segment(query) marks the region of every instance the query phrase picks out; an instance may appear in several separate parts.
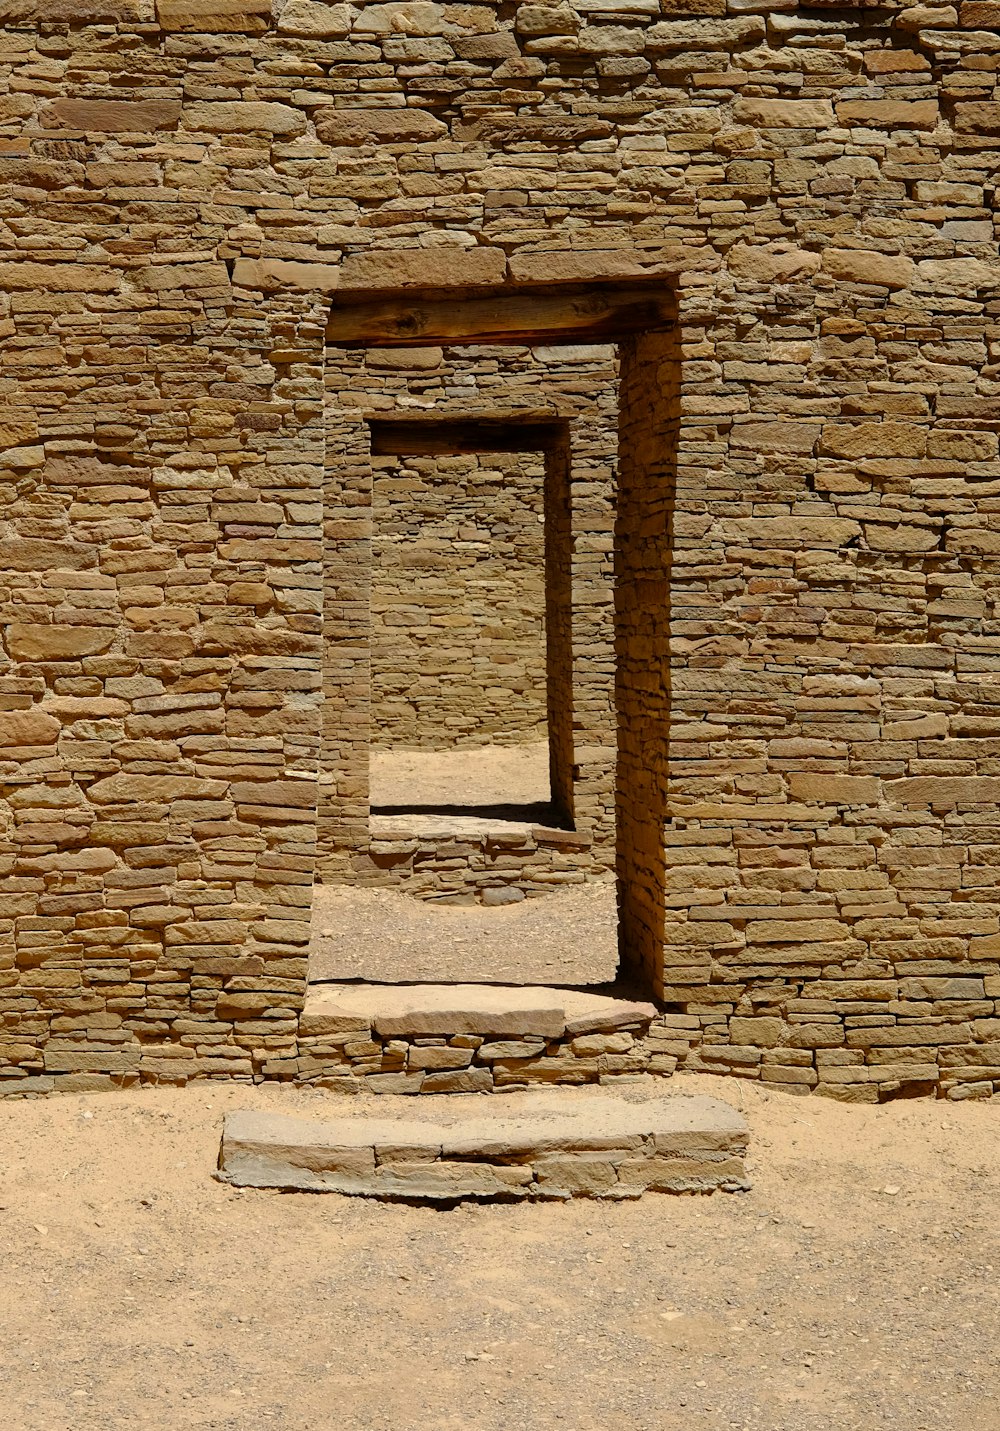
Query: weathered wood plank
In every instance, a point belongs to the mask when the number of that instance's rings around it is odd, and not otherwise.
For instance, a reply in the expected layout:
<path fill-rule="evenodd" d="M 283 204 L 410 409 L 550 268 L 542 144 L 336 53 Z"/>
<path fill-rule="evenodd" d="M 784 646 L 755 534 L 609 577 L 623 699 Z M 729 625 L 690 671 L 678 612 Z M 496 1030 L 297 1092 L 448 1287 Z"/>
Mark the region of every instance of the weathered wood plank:
<path fill-rule="evenodd" d="M 379 299 L 362 302 L 334 301 L 327 327 L 327 342 L 340 346 L 398 347 L 458 344 L 528 344 L 607 341 L 637 332 L 672 326 L 674 305 L 672 293 L 662 285 L 547 291 L 521 291 L 474 297 L 447 297 Z"/>

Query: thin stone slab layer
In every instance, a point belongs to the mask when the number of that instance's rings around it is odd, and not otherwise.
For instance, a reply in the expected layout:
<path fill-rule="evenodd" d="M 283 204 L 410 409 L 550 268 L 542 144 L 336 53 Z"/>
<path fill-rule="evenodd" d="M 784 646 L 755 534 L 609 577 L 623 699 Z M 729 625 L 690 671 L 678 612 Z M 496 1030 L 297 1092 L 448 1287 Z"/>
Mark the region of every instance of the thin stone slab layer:
<path fill-rule="evenodd" d="M 449 1202 L 472 1199 L 636 1198 L 646 1190 L 678 1193 L 744 1190 L 749 1186 L 743 1160 L 749 1134 L 744 1119 L 725 1102 L 705 1097 L 672 1097 L 632 1103 L 605 1094 L 571 1098 L 531 1094 L 520 1098 L 514 1115 L 444 1115 L 433 1119 L 348 1117 L 317 1121 L 271 1113 L 237 1111 L 226 1116 L 219 1161 L 220 1178 L 234 1185 L 287 1190 L 326 1191 L 388 1199 L 428 1199 Z"/>
<path fill-rule="evenodd" d="M 538 987 L 514 987 L 483 985 L 431 985 L 396 986 L 372 984 L 344 985 L 310 985 L 300 1031 L 304 1035 L 371 1029 L 378 1035 L 401 1038 L 460 1034 L 499 1037 L 534 1035 L 550 1039 L 597 1031 L 609 1031 L 639 1023 L 648 1023 L 656 1013 L 654 1005 L 573 990 Z"/>

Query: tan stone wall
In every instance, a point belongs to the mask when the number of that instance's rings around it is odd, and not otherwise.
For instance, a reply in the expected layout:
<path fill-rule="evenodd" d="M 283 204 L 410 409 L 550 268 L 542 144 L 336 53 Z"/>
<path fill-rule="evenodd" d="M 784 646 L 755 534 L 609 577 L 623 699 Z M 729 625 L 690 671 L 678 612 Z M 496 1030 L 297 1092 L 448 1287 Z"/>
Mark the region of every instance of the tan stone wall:
<path fill-rule="evenodd" d="M 500 454 L 381 458 L 373 461 L 372 640 L 372 738 L 374 746 L 446 750 L 474 743 L 522 744 L 547 738 L 546 689 L 544 515 L 544 456 Z"/>
<path fill-rule="evenodd" d="M 724 1066 L 780 1069 L 782 1082 L 874 1093 L 880 1080 L 989 1091 L 1000 1081 L 997 706 L 998 404 L 994 371 L 1000 279 L 994 216 L 1000 19 L 992 4 L 748 10 L 741 0 L 618 6 L 340 4 L 173 0 L 7 0 L 0 46 L 0 277 L 3 611 L 0 950 L 0 1073 L 22 1089 L 38 1073 L 163 1077 L 294 1072 L 314 834 L 324 645 L 327 741 L 352 751 L 370 721 L 352 643 L 361 602 L 355 544 L 369 539 L 359 454 L 341 447 L 339 505 L 324 510 L 324 330 L 330 305 L 361 294 L 660 276 L 680 299 L 680 424 L 670 581 L 669 728 L 662 994 L 683 1030 L 698 1026 Z M 355 375 L 338 358 L 327 373 L 327 410 L 350 411 Z M 361 810 L 366 792 L 349 765 L 319 795 Z"/>

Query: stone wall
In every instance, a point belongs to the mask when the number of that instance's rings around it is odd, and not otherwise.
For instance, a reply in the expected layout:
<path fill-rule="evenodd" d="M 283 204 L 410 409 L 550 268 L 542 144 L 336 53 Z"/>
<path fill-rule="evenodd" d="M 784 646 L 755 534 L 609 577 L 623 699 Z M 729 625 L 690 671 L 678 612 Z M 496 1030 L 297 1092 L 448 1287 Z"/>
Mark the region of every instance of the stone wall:
<path fill-rule="evenodd" d="M 443 750 L 479 743 L 519 744 L 547 739 L 546 688 L 544 518 L 544 457 L 501 453 L 374 458 L 372 594 L 372 745 Z"/>
<path fill-rule="evenodd" d="M 679 436 L 671 510 L 650 514 L 654 543 L 670 530 L 668 619 L 619 627 L 619 658 L 669 710 L 663 803 L 665 857 L 638 833 L 631 848 L 665 864 L 662 901 L 654 889 L 639 964 L 672 1018 L 693 1021 L 731 1067 L 779 1063 L 815 1083 L 824 1069 L 919 1068 L 928 1082 L 985 1092 L 1000 1082 L 1000 874 L 996 596 L 999 580 L 996 188 L 1000 12 L 991 0 L 945 5 L 756 5 L 749 0 L 650 0 L 520 6 L 231 0 L 0 0 L 0 254 L 2 569 L 0 836 L 0 1074 L 15 1089 L 37 1076 L 276 1076 L 295 1071 L 318 807 L 364 823 L 365 781 L 349 758 L 319 773 L 322 705 L 325 749 L 360 750 L 371 726 L 356 630 L 364 600 L 357 553 L 368 539 L 367 463 L 336 423 L 352 406 L 359 372 L 337 348 L 324 376 L 328 316 L 357 300 L 646 279 L 677 289 Z M 323 474 L 338 436 L 336 502 Z"/>
<path fill-rule="evenodd" d="M 402 887 L 409 895 L 438 902 L 505 905 L 559 891 L 587 880 L 607 880 L 613 872 L 613 849 L 589 836 L 548 826 L 528 826 L 520 831 L 490 831 L 462 834 L 443 830 L 421 832 L 404 828 L 397 831 L 373 833 L 365 849 L 366 861 L 353 882 L 367 886 Z"/>

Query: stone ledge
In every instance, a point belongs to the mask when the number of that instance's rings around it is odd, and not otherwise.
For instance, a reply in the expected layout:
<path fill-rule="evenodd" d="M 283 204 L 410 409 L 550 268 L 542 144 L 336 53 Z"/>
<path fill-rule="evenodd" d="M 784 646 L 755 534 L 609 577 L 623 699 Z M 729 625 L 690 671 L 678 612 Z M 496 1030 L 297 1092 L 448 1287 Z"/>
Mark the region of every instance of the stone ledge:
<path fill-rule="evenodd" d="M 331 1192 L 381 1198 L 455 1202 L 466 1199 L 636 1198 L 645 1191 L 684 1192 L 738 1191 L 749 1187 L 743 1162 L 748 1136 L 745 1120 L 725 1102 L 703 1097 L 673 1097 L 632 1104 L 605 1096 L 567 1097 L 525 1095 L 518 1102 L 514 1116 L 454 1116 L 430 1120 L 350 1118 L 315 1121 L 278 1114 L 239 1111 L 226 1116 L 219 1160 L 220 1179 L 237 1186 Z"/>
<path fill-rule="evenodd" d="M 573 990 L 483 985 L 323 985 L 310 986 L 300 1025 L 300 1036 L 369 1028 L 380 1037 L 411 1037 L 469 1035 L 500 1037 L 534 1035 L 550 1039 L 619 1029 L 631 1025 L 648 1025 L 656 1013 L 654 1005 Z"/>
<path fill-rule="evenodd" d="M 350 1092 L 399 1093 L 466 1093 L 539 1084 L 597 1084 L 647 1071 L 651 1060 L 639 1046 L 657 1012 L 653 1005 L 576 990 L 478 985 L 362 985 L 311 985 L 299 1026 L 299 1081 Z"/>

